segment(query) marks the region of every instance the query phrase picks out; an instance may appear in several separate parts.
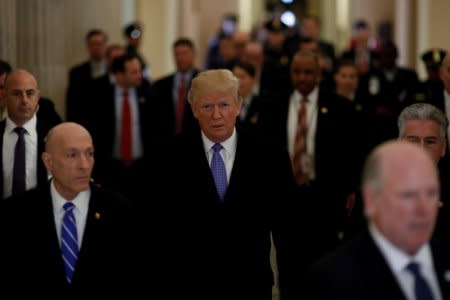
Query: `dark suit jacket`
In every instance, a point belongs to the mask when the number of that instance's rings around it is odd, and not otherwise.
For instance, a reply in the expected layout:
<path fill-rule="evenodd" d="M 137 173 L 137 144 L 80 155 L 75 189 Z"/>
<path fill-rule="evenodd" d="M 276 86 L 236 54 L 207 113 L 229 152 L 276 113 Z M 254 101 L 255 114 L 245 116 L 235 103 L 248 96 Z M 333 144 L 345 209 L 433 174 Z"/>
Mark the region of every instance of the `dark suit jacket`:
<path fill-rule="evenodd" d="M 322 185 L 335 187 L 343 193 L 347 193 L 353 189 L 355 177 L 352 161 L 355 149 L 354 146 L 354 135 L 355 117 L 354 109 L 349 101 L 342 97 L 324 88 L 319 88 L 319 92 L 317 106 L 317 125 L 315 139 L 315 155 L 314 160 L 316 175 L 316 181 Z M 290 97 L 293 91 L 290 91 L 280 96 L 270 104 L 266 105 L 260 115 L 260 124 L 265 133 L 281 147 L 287 149 L 288 141 L 287 125 Z"/>
<path fill-rule="evenodd" d="M 157 138 L 157 140 L 162 142 L 173 137 L 176 133 L 175 127 L 176 121 L 176 109 L 174 104 L 173 93 L 175 82 L 175 73 L 173 73 L 156 81 L 152 86 L 152 101 L 150 110 L 157 112 L 151 120 L 148 121 L 154 124 L 150 126 L 154 131 L 151 135 Z M 197 121 L 194 117 L 190 105 L 187 101 L 187 94 L 186 99 L 183 123 L 183 131 L 195 129 L 198 125 Z M 194 71 L 191 79 L 197 75 L 199 71 L 195 70 Z M 190 81 L 189 86 L 190 88 Z"/>
<path fill-rule="evenodd" d="M 92 96 L 92 103 L 91 108 L 87 122 L 87 126 L 92 135 L 94 141 L 96 165 L 94 168 L 94 176 L 98 182 L 103 182 L 108 181 L 115 175 L 111 173 L 112 162 L 114 162 L 113 155 L 115 136 L 121 134 L 116 132 L 115 87 L 108 80 L 104 80 L 98 84 L 97 88 Z M 149 114 L 150 90 L 150 84 L 144 79 L 141 86 L 136 89 L 137 93 L 137 101 L 141 134 L 140 136 L 144 149 L 144 157 L 150 149 L 149 142 L 151 139 L 148 126 L 149 120 L 154 117 Z"/>
<path fill-rule="evenodd" d="M 90 94 L 88 94 L 87 90 L 92 80 L 92 68 L 89 60 L 85 62 L 77 65 L 70 69 L 69 74 L 68 85 L 66 93 L 66 119 L 69 121 L 79 122 L 80 118 L 85 114 L 85 110 L 89 108 L 86 107 L 86 97 Z"/>
<path fill-rule="evenodd" d="M 317 105 L 317 125 L 315 139 L 315 155 L 314 159 L 316 178 L 310 185 L 299 186 L 295 189 L 294 200 L 285 219 L 289 222 L 289 246 L 282 256 L 278 257 L 280 279 L 281 299 L 292 299 L 290 290 L 297 291 L 301 277 L 309 264 L 337 246 L 341 242 L 340 237 L 344 229 L 347 219 L 345 204 L 346 197 L 356 189 L 356 167 L 357 158 L 354 135 L 354 110 L 349 101 L 320 87 Z M 287 124 L 290 98 L 291 92 L 279 98 L 269 106 L 267 111 L 261 113 L 260 124 L 268 137 L 272 138 L 282 148 L 287 149 Z"/>
<path fill-rule="evenodd" d="M 320 261 L 311 268 L 306 285 L 309 294 L 315 299 L 347 299 L 351 300 L 362 299 L 368 300 L 383 299 L 406 299 L 402 291 L 382 254 L 367 231 L 343 247 Z M 450 270 L 450 257 L 448 254 L 450 250 L 448 244 L 442 244 L 436 241 L 432 241 L 431 246 L 433 261 L 440 287 L 443 299 L 449 299 L 450 295 L 450 282 L 447 275 Z"/>
<path fill-rule="evenodd" d="M 37 156 L 37 180 L 38 186 L 45 185 L 48 179 L 47 175 L 47 171 L 42 161 L 41 156 L 45 149 L 44 139 L 50 129 L 61 122 L 61 120 L 57 118 L 56 112 L 48 109 L 50 104 L 44 100 L 42 108 L 40 106 L 37 116 L 37 120 L 36 127 L 38 143 Z M 3 166 L 2 151 L 0 154 L 0 199 L 3 199 L 4 180 L 3 171 Z M 3 147 L 3 136 L 5 129 L 6 124 L 6 120 L 0 122 L 0 152 Z"/>
<path fill-rule="evenodd" d="M 183 295 L 194 293 L 201 299 L 271 299 L 272 295 L 273 274 L 270 266 L 271 230 L 277 246 L 281 244 L 280 240 L 284 215 L 285 203 L 289 201 L 288 195 L 293 182 L 290 164 L 287 153 L 254 135 L 240 130 L 238 135 L 236 155 L 224 202 L 219 199 L 199 131 L 188 135 L 177 136 L 173 145 L 164 148 L 168 155 L 170 166 L 163 166 L 166 182 L 164 186 L 171 186 L 171 190 L 164 190 L 165 199 L 175 199 L 167 202 L 168 218 L 179 231 L 172 236 L 172 241 L 179 245 L 170 248 L 175 249 L 181 261 L 176 263 L 174 274 L 181 275 L 174 286 L 180 286 Z M 201 291 L 197 294 L 199 282 Z M 195 275 L 191 274 L 195 268 Z"/>
<path fill-rule="evenodd" d="M 138 257 L 137 248 L 133 239 L 135 232 L 133 226 L 131 208 L 126 200 L 114 194 L 93 187 L 89 205 L 84 234 L 71 285 L 66 282 L 65 274 L 59 242 L 56 231 L 49 183 L 45 186 L 31 190 L 21 195 L 4 200 L 0 209 L 2 218 L 0 230 L 4 239 L 0 257 L 2 261 L 1 278 L 8 279 L 2 283 L 6 289 L 11 288 L 15 295 L 27 294 L 32 293 L 34 297 L 52 298 L 59 297 L 67 299 L 79 299 L 88 295 L 104 298 L 113 294 L 116 296 L 134 292 L 135 266 L 134 259 Z"/>

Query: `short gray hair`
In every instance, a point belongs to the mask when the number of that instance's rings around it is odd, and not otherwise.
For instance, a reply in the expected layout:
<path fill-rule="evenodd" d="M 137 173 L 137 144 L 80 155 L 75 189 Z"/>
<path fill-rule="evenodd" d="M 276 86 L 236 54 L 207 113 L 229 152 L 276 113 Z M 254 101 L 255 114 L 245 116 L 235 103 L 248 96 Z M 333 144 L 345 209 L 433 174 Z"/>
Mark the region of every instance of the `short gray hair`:
<path fill-rule="evenodd" d="M 380 191 L 381 187 L 381 175 L 382 170 L 381 165 L 382 158 L 379 150 L 376 147 L 369 155 L 366 160 L 364 164 L 362 175 L 362 179 L 361 183 L 362 187 L 369 187 L 376 191 Z"/>
<path fill-rule="evenodd" d="M 400 114 L 398 118 L 398 123 L 399 135 L 401 136 L 403 132 L 406 121 L 413 120 L 430 120 L 435 122 L 439 125 L 440 129 L 440 136 L 444 141 L 446 138 L 446 134 L 449 123 L 448 119 L 442 111 L 433 105 L 426 103 L 416 103 L 406 107 Z"/>

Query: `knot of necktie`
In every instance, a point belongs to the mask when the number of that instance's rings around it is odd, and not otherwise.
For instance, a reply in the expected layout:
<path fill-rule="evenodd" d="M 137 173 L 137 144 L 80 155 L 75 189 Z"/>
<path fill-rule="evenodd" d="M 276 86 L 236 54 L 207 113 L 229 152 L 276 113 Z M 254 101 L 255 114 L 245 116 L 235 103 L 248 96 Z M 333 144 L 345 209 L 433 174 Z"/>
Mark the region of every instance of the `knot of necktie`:
<path fill-rule="evenodd" d="M 214 151 L 214 152 L 218 153 L 216 152 L 220 152 L 220 150 L 224 147 L 219 143 L 215 143 L 217 144 L 214 144 L 212 148 Z"/>
<path fill-rule="evenodd" d="M 20 137 L 20 135 L 24 135 L 24 134 L 26 131 L 26 129 L 22 127 L 16 127 L 15 129 L 14 127 L 14 132 L 16 132 Z"/>

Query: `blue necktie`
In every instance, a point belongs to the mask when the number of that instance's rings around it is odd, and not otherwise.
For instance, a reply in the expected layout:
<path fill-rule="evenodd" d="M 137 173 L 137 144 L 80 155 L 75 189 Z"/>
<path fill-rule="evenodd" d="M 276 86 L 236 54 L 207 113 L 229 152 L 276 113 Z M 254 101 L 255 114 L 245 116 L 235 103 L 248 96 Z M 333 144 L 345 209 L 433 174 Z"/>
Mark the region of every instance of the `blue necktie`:
<path fill-rule="evenodd" d="M 433 296 L 430 288 L 428 284 L 421 274 L 420 271 L 420 265 L 414 262 L 412 262 L 405 268 L 413 274 L 415 280 L 414 287 L 415 294 L 416 298 L 416 300 L 433 300 Z"/>
<path fill-rule="evenodd" d="M 74 217 L 73 210 L 75 208 L 74 203 L 68 202 L 63 206 L 65 213 L 63 219 L 61 234 L 61 250 L 65 268 L 67 281 L 71 284 L 72 277 L 74 272 L 79 250 L 78 245 L 77 231 L 76 226 L 76 222 Z"/>
<path fill-rule="evenodd" d="M 221 200 L 225 199 L 224 198 L 227 187 L 227 176 L 224 162 L 220 154 L 220 150 L 223 148 L 221 144 L 213 144 L 215 145 L 211 148 L 214 150 L 212 159 L 211 164 L 211 169 L 214 179 L 217 191 Z"/>
<path fill-rule="evenodd" d="M 26 131 L 23 127 L 17 127 L 13 130 L 17 133 L 18 139 L 15 148 L 14 159 L 13 174 L 12 195 L 20 193 L 26 190 L 26 171 L 25 160 L 26 162 L 25 153 L 25 144 L 24 135 Z"/>

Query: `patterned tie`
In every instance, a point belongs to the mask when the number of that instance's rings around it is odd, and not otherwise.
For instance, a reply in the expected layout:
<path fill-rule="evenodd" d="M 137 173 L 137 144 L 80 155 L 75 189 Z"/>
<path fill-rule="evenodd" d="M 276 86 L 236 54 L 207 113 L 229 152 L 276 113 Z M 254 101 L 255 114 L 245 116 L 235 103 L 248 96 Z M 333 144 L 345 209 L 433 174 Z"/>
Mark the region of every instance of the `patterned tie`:
<path fill-rule="evenodd" d="M 180 133 L 182 131 L 184 115 L 185 108 L 185 104 L 186 100 L 185 99 L 187 90 L 187 86 L 183 75 L 181 75 L 177 94 L 176 111 L 176 133 Z"/>
<path fill-rule="evenodd" d="M 294 144 L 294 152 L 292 164 L 293 164 L 293 170 L 295 179 L 298 185 L 304 184 L 308 182 L 308 174 L 305 173 L 304 166 L 302 163 L 302 159 L 306 153 L 307 147 L 306 148 L 307 132 L 308 127 L 307 120 L 306 107 L 308 99 L 304 97 L 301 104 L 298 114 L 298 122 L 297 127 Z"/>
<path fill-rule="evenodd" d="M 14 159 L 13 174 L 12 195 L 20 193 L 26 190 L 26 170 L 25 163 L 26 165 L 25 150 L 25 144 L 24 135 L 26 131 L 23 127 L 17 127 L 13 130 L 18 134 L 18 139 L 15 148 Z"/>
<path fill-rule="evenodd" d="M 415 279 L 414 288 L 416 299 L 417 300 L 432 300 L 434 299 L 430 288 L 424 277 L 421 274 L 420 270 L 420 266 L 418 263 L 412 262 L 405 268 L 410 272 L 411 272 Z"/>
<path fill-rule="evenodd" d="M 62 227 L 61 232 L 61 250 L 65 269 L 66 273 L 66 278 L 69 283 L 71 283 L 73 274 L 74 272 L 79 250 L 78 245 L 78 239 L 77 235 L 76 222 L 74 217 L 73 210 L 75 207 L 73 203 L 68 202 L 63 205 L 65 212 L 63 219 Z"/>
<path fill-rule="evenodd" d="M 217 191 L 221 200 L 225 199 L 224 198 L 227 187 L 227 176 L 224 162 L 220 154 L 221 149 L 223 148 L 221 144 L 213 144 L 215 145 L 211 148 L 214 150 L 212 159 L 211 164 L 211 169 L 214 179 Z"/>
<path fill-rule="evenodd" d="M 131 118 L 131 113 L 129 100 L 128 93 L 128 89 L 124 89 L 123 93 L 122 112 L 122 116 L 121 139 L 121 157 L 123 161 L 129 163 L 132 159 L 132 141 Z"/>

